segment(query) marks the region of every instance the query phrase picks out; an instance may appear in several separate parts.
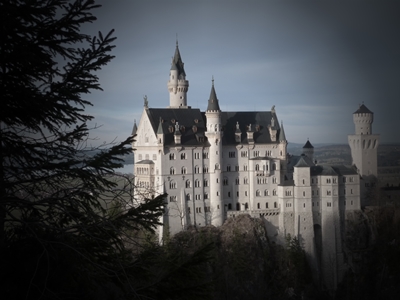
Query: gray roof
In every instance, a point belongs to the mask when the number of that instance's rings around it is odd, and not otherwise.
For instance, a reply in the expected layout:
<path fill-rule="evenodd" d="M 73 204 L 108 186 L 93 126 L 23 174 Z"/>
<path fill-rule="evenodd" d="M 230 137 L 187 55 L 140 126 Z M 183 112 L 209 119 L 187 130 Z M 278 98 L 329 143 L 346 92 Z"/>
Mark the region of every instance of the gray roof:
<path fill-rule="evenodd" d="M 360 105 L 358 110 L 353 113 L 354 114 L 362 113 L 366 113 L 373 114 L 373 112 L 368 109 L 363 103 L 362 105 Z"/>
<path fill-rule="evenodd" d="M 224 145 L 234 145 L 238 144 L 235 139 L 235 132 L 237 132 L 237 122 L 239 125 L 239 129 L 241 133 L 241 144 L 248 144 L 247 133 L 250 124 L 253 132 L 253 137 L 254 143 L 278 143 L 278 141 L 272 142 L 268 127 L 271 126 L 271 120 L 274 115 L 275 121 L 277 116 L 269 111 L 257 112 L 245 111 L 240 112 L 221 112 L 221 121 L 223 129 L 223 136 L 222 141 Z M 275 129 L 279 129 L 277 134 L 279 134 L 280 126 L 275 123 Z"/>
<path fill-rule="evenodd" d="M 164 133 L 162 123 L 162 118 L 160 118 L 159 123 L 159 125 L 157 130 L 157 134 L 163 134 Z"/>
<path fill-rule="evenodd" d="M 184 69 L 184 64 L 182 61 L 180 53 L 178 46 L 178 43 L 176 43 L 176 47 L 174 57 L 172 61 L 171 68 L 171 70 L 178 70 L 178 78 L 186 79 L 185 78 L 186 75 Z"/>
<path fill-rule="evenodd" d="M 209 97 L 207 111 L 220 111 L 220 109 L 218 101 L 215 90 L 214 85 L 214 81 L 213 79 L 210 95 L 210 99 Z"/>
<path fill-rule="evenodd" d="M 281 128 L 279 132 L 279 139 L 277 140 L 281 141 L 279 142 L 286 141 L 286 138 L 283 126 L 283 122 L 281 125 Z"/>
<path fill-rule="evenodd" d="M 305 148 L 309 149 L 314 148 L 310 142 L 309 141 L 308 139 L 306 143 L 303 147 L 303 150 Z"/>
<path fill-rule="evenodd" d="M 299 163 L 300 159 L 303 159 L 309 167 L 310 166 L 314 166 L 314 162 L 307 156 L 303 154 L 301 156 L 295 155 L 290 155 L 288 161 L 287 168 L 290 169 L 297 165 Z"/>
<path fill-rule="evenodd" d="M 299 160 L 295 166 L 293 167 L 310 167 L 310 166 L 305 160 L 303 156 L 301 156 Z"/>
<path fill-rule="evenodd" d="M 336 176 L 353 175 L 357 175 L 357 171 L 356 170 L 353 166 L 339 165 L 318 165 L 311 167 L 311 176 L 321 175 L 324 176 Z"/>
<path fill-rule="evenodd" d="M 136 135 L 137 129 L 136 121 L 135 120 L 131 135 L 133 136 Z"/>
<path fill-rule="evenodd" d="M 181 145 L 193 146 L 205 144 L 204 133 L 206 128 L 203 116 L 199 109 L 190 109 L 150 108 L 146 110 L 154 132 L 158 132 L 162 130 L 164 134 L 164 141 L 165 145 L 173 146 L 175 145 L 174 138 L 176 121 L 179 125 L 181 129 Z"/>

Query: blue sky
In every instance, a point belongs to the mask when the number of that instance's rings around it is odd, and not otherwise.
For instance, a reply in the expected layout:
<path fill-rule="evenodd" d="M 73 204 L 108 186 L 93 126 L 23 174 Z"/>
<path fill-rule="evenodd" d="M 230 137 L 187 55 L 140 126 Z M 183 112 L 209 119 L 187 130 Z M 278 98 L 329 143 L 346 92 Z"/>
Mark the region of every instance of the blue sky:
<path fill-rule="evenodd" d="M 177 33 L 180 50 L 189 82 L 188 105 L 205 110 L 209 96 L 212 76 L 215 80 L 215 86 L 221 109 L 227 111 L 254 111 L 269 110 L 275 105 L 279 121 L 283 121 L 288 142 L 305 143 L 308 137 L 312 143 L 347 143 L 347 135 L 354 132 L 352 114 L 362 102 L 374 113 L 373 133 L 381 134 L 381 142 L 400 142 L 400 22 L 398 16 L 400 6 L 392 2 L 379 1 L 375 3 L 360 1 L 348 1 L 339 3 L 328 3 L 324 1 L 98 1 L 104 6 L 94 11 L 98 21 L 85 27 L 83 31 L 93 34 L 100 30 L 104 34 L 115 28 L 116 46 L 112 54 L 117 57 L 98 74 L 104 91 L 91 93 L 87 98 L 95 105 L 86 110 L 95 117 L 95 123 L 103 126 L 93 134 L 101 141 L 122 140 L 130 134 L 135 119 L 139 121 L 143 108 L 143 96 L 147 95 L 150 108 L 168 107 L 169 103 L 167 84 L 171 60 L 174 53 Z"/>

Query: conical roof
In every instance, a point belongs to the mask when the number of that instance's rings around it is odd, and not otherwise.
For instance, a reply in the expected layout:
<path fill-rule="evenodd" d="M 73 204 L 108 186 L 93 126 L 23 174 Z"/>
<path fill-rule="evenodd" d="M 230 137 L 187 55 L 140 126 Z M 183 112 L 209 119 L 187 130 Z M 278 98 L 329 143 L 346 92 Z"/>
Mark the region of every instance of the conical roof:
<path fill-rule="evenodd" d="M 281 128 L 279 134 L 279 141 L 281 142 L 286 141 L 285 132 L 284 133 L 283 123 L 281 123 Z"/>
<path fill-rule="evenodd" d="M 157 134 L 164 134 L 162 126 L 162 118 L 160 117 L 159 125 L 157 130 Z"/>
<path fill-rule="evenodd" d="M 134 136 L 136 134 L 137 130 L 137 127 L 136 122 L 135 120 L 131 135 Z"/>
<path fill-rule="evenodd" d="M 214 85 L 214 80 L 212 80 L 212 86 L 210 94 L 210 99 L 209 97 L 207 111 L 220 111 L 220 109 L 218 101 L 215 90 Z"/>
<path fill-rule="evenodd" d="M 174 57 L 172 61 L 171 68 L 171 70 L 178 70 L 178 77 L 181 77 L 181 75 L 184 79 L 186 75 L 184 69 L 184 64 L 182 61 L 178 45 L 178 43 L 177 41 L 176 46 Z"/>
<path fill-rule="evenodd" d="M 358 110 L 353 113 L 353 114 L 366 113 L 373 114 L 373 112 L 368 109 L 363 103 L 362 105 L 360 105 Z"/>
<path fill-rule="evenodd" d="M 304 159 L 302 156 L 294 167 L 310 167 Z"/>
<path fill-rule="evenodd" d="M 314 148 L 310 142 L 309 141 L 308 139 L 306 143 L 303 147 L 303 149 L 306 148 L 307 149 Z"/>

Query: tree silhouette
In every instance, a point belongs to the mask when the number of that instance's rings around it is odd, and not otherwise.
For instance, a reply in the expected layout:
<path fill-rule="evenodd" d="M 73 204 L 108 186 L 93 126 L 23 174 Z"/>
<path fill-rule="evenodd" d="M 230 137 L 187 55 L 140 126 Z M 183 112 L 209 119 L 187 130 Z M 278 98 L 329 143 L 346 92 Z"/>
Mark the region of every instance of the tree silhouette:
<path fill-rule="evenodd" d="M 112 297 L 123 294 L 136 293 L 129 284 L 131 275 L 128 271 L 135 262 L 130 252 L 126 249 L 123 237 L 133 230 L 154 230 L 162 213 L 163 195 L 137 203 L 133 197 L 132 178 L 115 175 L 113 169 L 122 166 L 122 156 L 131 151 L 132 136 L 121 143 L 104 145 L 98 148 L 90 147 L 88 122 L 94 118 L 84 113 L 85 107 L 92 105 L 84 96 L 94 90 L 101 90 L 96 73 L 114 57 L 109 52 L 114 49 L 112 31 L 105 35 L 91 36 L 80 32 L 81 25 L 95 21 L 92 10 L 98 7 L 92 0 L 71 1 L 59 0 L 37 0 L 27 1 L 7 0 L 1 2 L 2 38 L 0 65 L 1 100 L 0 121 L 1 161 L 0 170 L 0 280 L 3 299 L 45 299 L 98 298 L 108 294 Z M 122 209 L 109 211 L 117 201 Z"/>

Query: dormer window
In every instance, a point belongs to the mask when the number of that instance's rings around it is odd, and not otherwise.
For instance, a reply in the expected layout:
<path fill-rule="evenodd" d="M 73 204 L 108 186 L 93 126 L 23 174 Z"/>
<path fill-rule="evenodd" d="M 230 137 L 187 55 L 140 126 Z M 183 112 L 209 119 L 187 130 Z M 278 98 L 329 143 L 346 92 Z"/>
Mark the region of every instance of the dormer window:
<path fill-rule="evenodd" d="M 192 128 L 192 130 L 195 134 L 197 131 L 197 126 L 194 125 Z"/>
<path fill-rule="evenodd" d="M 171 123 L 174 124 L 175 124 L 176 120 L 175 119 L 171 119 Z"/>

